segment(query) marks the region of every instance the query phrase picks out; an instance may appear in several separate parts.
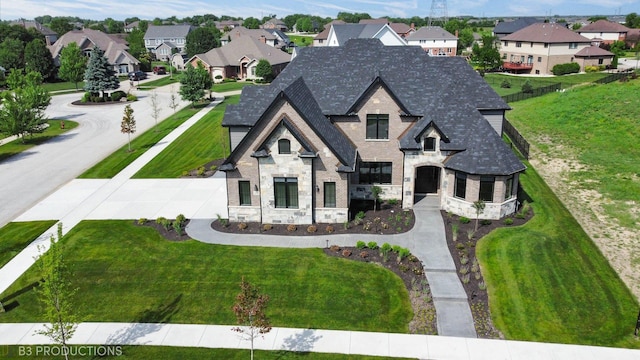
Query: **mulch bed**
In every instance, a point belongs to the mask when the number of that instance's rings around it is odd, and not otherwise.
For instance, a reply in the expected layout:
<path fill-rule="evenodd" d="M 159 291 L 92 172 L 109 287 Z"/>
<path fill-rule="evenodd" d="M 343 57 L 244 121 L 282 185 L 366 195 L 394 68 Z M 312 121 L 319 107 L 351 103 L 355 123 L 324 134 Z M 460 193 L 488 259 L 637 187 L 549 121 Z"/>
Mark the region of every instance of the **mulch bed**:
<path fill-rule="evenodd" d="M 212 161 L 211 161 L 198 168 L 186 171 L 182 174 L 181 178 L 194 178 L 192 177 L 200 178 L 204 178 L 213 176 L 216 172 L 218 167 L 224 162 L 224 159 L 217 159 Z"/>
<path fill-rule="evenodd" d="M 475 219 L 461 221 L 461 217 L 441 211 L 445 226 L 447 244 L 457 269 L 457 273 L 467 294 L 474 321 L 477 334 L 479 338 L 496 338 L 503 339 L 504 335 L 496 329 L 491 319 L 488 297 L 483 276 L 476 258 L 476 244 L 481 238 L 497 228 L 523 225 L 534 215 L 529 206 L 525 212 L 517 216 L 511 216 L 498 220 L 487 221 L 479 224 L 475 232 Z M 457 225 L 457 236 L 455 242 L 453 229 Z M 510 225 L 505 224 L 513 221 Z"/>
<path fill-rule="evenodd" d="M 354 219 L 344 224 L 333 224 L 319 223 L 311 225 L 269 224 L 263 224 L 255 222 L 227 222 L 223 219 L 216 220 L 210 225 L 214 230 L 225 233 L 279 235 L 311 236 L 339 234 L 397 234 L 406 232 L 414 227 L 415 217 L 412 210 L 402 209 L 401 204 L 391 203 L 382 203 L 379 210 L 373 211 L 373 202 L 364 201 L 352 204 L 352 215 L 362 211 L 365 217 L 360 220 Z"/>
<path fill-rule="evenodd" d="M 184 230 L 190 220 L 186 220 L 182 223 L 181 230 L 182 228 L 181 234 L 178 234 L 172 226 L 166 227 L 156 222 L 156 219 L 151 220 L 145 219 L 134 220 L 134 224 L 137 226 L 144 226 L 153 228 L 157 230 L 159 234 L 165 238 L 170 241 L 185 241 L 191 239 Z M 170 222 L 173 223 L 174 219 L 169 219 Z"/>

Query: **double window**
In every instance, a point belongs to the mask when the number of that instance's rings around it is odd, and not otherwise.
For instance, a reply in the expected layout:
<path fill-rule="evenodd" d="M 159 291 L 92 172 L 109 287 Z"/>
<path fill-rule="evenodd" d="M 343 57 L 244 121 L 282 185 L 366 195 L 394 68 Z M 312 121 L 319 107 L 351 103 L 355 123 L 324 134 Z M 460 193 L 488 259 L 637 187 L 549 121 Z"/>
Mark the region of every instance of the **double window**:
<path fill-rule="evenodd" d="M 466 185 L 467 175 L 463 173 L 456 172 L 455 176 L 454 191 L 454 196 L 458 198 L 465 199 L 466 195 Z"/>
<path fill-rule="evenodd" d="M 577 47 L 577 43 L 573 42 L 572 42 L 570 43 L 569 44 L 569 49 L 576 49 Z"/>
<path fill-rule="evenodd" d="M 485 202 L 493 202 L 494 189 L 495 177 L 491 176 L 481 176 L 480 182 L 479 193 L 479 199 Z"/>
<path fill-rule="evenodd" d="M 392 178 L 392 162 L 363 162 L 360 164 L 359 175 L 359 184 L 391 184 Z"/>
<path fill-rule="evenodd" d="M 297 178 L 276 177 L 274 181 L 275 208 L 298 208 L 298 182 Z"/>
<path fill-rule="evenodd" d="M 251 205 L 251 201 L 250 182 L 248 181 L 240 181 L 238 182 L 239 192 L 239 202 L 241 206 L 246 206 Z"/>
<path fill-rule="evenodd" d="M 368 114 L 367 116 L 366 135 L 366 139 L 388 139 L 389 123 L 389 118 L 388 114 Z"/>
<path fill-rule="evenodd" d="M 324 185 L 324 207 L 327 208 L 335 208 L 336 206 L 336 183 L 334 182 L 325 182 Z"/>

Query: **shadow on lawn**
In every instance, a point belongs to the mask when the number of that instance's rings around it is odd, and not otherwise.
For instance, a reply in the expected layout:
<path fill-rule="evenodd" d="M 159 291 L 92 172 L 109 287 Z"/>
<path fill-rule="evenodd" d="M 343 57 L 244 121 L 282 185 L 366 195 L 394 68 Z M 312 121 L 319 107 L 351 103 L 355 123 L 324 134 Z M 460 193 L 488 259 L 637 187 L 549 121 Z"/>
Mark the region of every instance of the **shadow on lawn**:
<path fill-rule="evenodd" d="M 8 303 L 7 302 L 38 287 L 39 283 L 36 281 L 9 295 L 4 298 L 0 299 L 0 303 L 4 305 L 3 306 L 6 313 L 16 308 L 21 304 L 16 300 L 12 301 Z"/>
<path fill-rule="evenodd" d="M 288 356 L 288 352 L 294 351 L 295 352 L 307 353 L 313 351 L 315 343 L 322 338 L 322 336 L 316 335 L 316 331 L 311 329 L 306 329 L 301 332 L 294 334 L 284 339 L 283 350 L 278 352 L 276 359 L 280 359 Z"/>
<path fill-rule="evenodd" d="M 163 323 L 169 323 L 171 319 L 179 310 L 182 294 L 179 294 L 171 303 L 164 305 L 160 305 L 153 309 L 146 309 L 136 317 L 131 325 L 125 328 L 121 329 L 110 335 L 106 342 L 107 344 L 122 345 L 146 345 L 151 340 L 142 340 L 147 336 L 160 330 Z"/>

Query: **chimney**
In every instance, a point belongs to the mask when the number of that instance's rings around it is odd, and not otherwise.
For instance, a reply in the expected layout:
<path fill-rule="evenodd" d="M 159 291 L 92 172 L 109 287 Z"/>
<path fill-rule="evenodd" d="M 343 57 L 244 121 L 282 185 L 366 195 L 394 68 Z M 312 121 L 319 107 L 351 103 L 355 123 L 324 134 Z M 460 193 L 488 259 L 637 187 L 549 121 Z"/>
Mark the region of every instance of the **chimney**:
<path fill-rule="evenodd" d="M 266 39 L 265 35 L 261 35 L 260 38 L 260 40 L 261 42 L 266 44 Z"/>

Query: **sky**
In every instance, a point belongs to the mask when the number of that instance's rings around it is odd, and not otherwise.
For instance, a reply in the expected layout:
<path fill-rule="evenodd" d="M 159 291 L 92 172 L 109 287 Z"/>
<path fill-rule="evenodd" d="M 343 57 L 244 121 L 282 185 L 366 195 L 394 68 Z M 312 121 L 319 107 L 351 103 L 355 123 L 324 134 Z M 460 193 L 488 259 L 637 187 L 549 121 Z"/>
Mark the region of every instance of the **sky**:
<path fill-rule="evenodd" d="M 210 14 L 260 18 L 273 14 L 280 18 L 297 13 L 335 18 L 339 12 L 367 13 L 374 18 L 385 16 L 406 18 L 415 16 L 428 17 L 432 6 L 432 0 L 268 0 L 253 0 L 236 2 L 227 0 L 0 0 L 0 20 L 31 19 L 37 16 L 47 15 L 56 16 L 77 16 L 84 19 L 102 20 L 108 17 L 118 20 L 123 20 L 129 17 L 138 17 L 142 19 L 166 18 L 174 15 L 179 18 L 195 15 Z M 562 15 L 624 15 L 634 12 L 640 14 L 640 0 L 537 0 L 531 1 L 491 0 L 436 0 L 436 4 L 446 3 L 447 16 L 471 15 L 477 17 L 547 16 Z M 443 12 L 441 4 L 439 14 Z"/>

